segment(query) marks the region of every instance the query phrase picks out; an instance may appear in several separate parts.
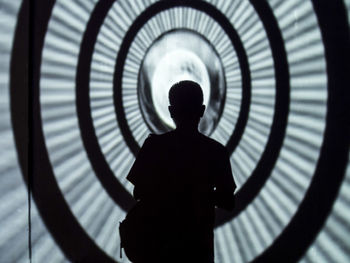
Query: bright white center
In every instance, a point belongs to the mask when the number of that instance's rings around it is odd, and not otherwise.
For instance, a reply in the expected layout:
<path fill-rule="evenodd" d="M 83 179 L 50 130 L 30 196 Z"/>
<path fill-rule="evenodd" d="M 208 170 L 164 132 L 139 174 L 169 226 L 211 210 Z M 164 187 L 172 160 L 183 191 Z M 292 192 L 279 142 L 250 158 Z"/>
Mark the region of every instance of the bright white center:
<path fill-rule="evenodd" d="M 185 49 L 178 49 L 168 53 L 160 59 L 155 69 L 151 84 L 152 86 L 152 97 L 155 108 L 160 118 L 171 127 L 175 127 L 174 123 L 169 114 L 168 107 L 169 104 L 168 99 L 168 94 L 169 90 L 173 84 L 182 80 L 191 80 L 199 83 L 202 88 L 204 97 L 204 104 L 208 106 L 210 90 L 210 85 L 209 76 L 205 65 L 197 55 Z"/>

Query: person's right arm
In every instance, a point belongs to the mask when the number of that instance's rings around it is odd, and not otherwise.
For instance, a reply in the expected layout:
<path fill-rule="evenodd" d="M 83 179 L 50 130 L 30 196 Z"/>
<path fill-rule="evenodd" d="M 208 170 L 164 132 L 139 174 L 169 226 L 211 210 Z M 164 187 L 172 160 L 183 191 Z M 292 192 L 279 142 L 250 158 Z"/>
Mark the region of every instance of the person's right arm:
<path fill-rule="evenodd" d="M 150 190 L 149 184 L 151 180 L 148 177 L 152 175 L 152 165 L 153 161 L 152 158 L 154 154 L 152 150 L 152 135 L 150 135 L 145 141 L 139 152 L 135 161 L 127 176 L 127 180 L 129 180 L 134 186 L 133 195 L 136 200 L 144 199 L 148 194 Z"/>

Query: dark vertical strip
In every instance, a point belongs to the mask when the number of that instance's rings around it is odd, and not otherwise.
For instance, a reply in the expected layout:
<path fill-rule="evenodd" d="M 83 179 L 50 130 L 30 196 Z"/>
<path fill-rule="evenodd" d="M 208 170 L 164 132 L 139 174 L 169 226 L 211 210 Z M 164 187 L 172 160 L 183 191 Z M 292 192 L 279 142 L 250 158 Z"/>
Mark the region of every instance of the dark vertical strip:
<path fill-rule="evenodd" d="M 32 19 L 31 26 L 32 30 L 31 55 L 32 60 L 31 69 L 31 122 L 32 128 L 31 171 L 32 175 L 31 182 L 31 191 L 32 195 L 41 217 L 47 228 L 69 261 L 74 262 L 114 262 L 112 258 L 99 248 L 81 226 L 71 211 L 62 194 L 55 178 L 46 147 L 42 126 L 40 98 L 40 70 L 44 40 L 51 14 L 55 1 L 53 0 L 31 0 L 36 2 L 32 7 Z M 29 45 L 28 40 L 28 20 L 29 0 L 25 0 L 22 9 L 18 16 L 18 19 L 11 56 L 10 94 L 11 96 L 11 118 L 13 126 L 13 130 L 19 162 L 22 170 L 23 178 L 28 187 L 29 182 L 27 161 L 28 153 L 28 147 L 26 139 L 28 138 L 28 123 L 26 120 L 28 107 L 27 94 L 28 86 L 26 74 L 28 74 L 27 61 L 28 49 Z M 23 38 L 23 32 L 27 34 Z"/>
<path fill-rule="evenodd" d="M 32 235 L 31 222 L 31 202 L 32 202 L 31 198 L 32 190 L 31 191 L 32 185 L 33 176 L 32 167 L 32 154 L 33 149 L 32 140 L 32 116 L 31 111 L 32 113 L 32 105 L 33 73 L 33 44 L 34 34 L 33 36 L 34 28 L 33 19 L 35 16 L 34 10 L 35 0 L 30 0 L 28 1 L 25 0 L 22 5 L 22 7 L 25 6 L 29 13 L 29 34 L 28 39 L 29 37 L 28 56 L 29 59 L 28 64 L 28 89 L 29 93 L 28 100 L 28 114 L 30 114 L 28 119 L 29 135 L 29 141 L 28 145 L 29 149 L 28 154 L 29 155 L 28 174 L 29 178 L 28 183 L 28 240 L 29 258 L 29 262 L 32 263 Z M 29 8 L 26 3 L 27 3 L 30 1 Z"/>

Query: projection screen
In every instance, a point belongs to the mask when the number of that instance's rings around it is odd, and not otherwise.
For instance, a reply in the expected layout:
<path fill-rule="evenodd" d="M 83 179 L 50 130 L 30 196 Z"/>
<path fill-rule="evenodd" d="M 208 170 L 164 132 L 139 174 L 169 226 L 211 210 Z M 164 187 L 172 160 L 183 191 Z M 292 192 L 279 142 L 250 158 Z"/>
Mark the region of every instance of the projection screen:
<path fill-rule="evenodd" d="M 203 88 L 206 111 L 199 128 L 201 132 L 222 143 L 228 148 L 234 178 L 238 186 L 236 193 L 237 205 L 232 213 L 217 211 L 215 230 L 215 262 L 350 262 L 350 149 L 350 1 L 288 0 L 216 0 L 210 1 L 100 0 L 63 0 L 23 1 L 5 0 L 0 3 L 1 60 L 0 97 L 0 262 L 129 262 L 125 255 L 121 259 L 118 226 L 134 203 L 131 184 L 125 179 L 138 151 L 150 133 L 162 133 L 173 129 L 174 125 L 167 112 L 167 93 L 172 83 L 186 78 L 199 82 Z"/>

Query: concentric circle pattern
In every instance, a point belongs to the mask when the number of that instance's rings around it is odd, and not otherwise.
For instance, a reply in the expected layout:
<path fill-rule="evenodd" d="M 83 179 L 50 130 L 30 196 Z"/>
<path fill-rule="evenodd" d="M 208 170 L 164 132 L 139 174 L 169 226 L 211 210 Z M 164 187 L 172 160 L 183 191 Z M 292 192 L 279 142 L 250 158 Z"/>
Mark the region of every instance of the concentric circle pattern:
<path fill-rule="evenodd" d="M 215 234 L 215 262 L 350 262 L 350 161 L 349 157 L 350 135 L 350 1 L 284 0 L 216 0 L 210 1 L 98 0 L 36 0 L 32 7 L 25 1 L 3 1 L 0 5 L 1 31 L 0 118 L 0 221 L 2 226 L 0 230 L 0 262 L 17 262 L 29 259 L 33 262 L 129 262 L 127 257 L 119 258 L 120 242 L 117 226 L 134 203 L 132 196 L 133 187 L 125 178 L 141 146 L 149 134 L 165 132 L 175 127 L 167 113 L 167 93 L 171 84 L 181 79 L 191 79 L 203 84 L 207 109 L 200 125 L 201 131 L 226 146 L 229 152 L 233 175 L 237 185 L 237 206 L 233 212 L 217 211 Z"/>
<path fill-rule="evenodd" d="M 219 55 L 210 43 L 206 38 L 194 30 L 186 29 L 182 26 L 163 33 L 151 46 L 147 51 L 142 62 L 139 72 L 138 83 L 138 98 L 144 118 L 150 130 L 156 133 L 161 133 L 175 128 L 175 125 L 169 114 L 168 107 L 168 93 L 170 88 L 174 83 L 183 79 L 189 79 L 199 83 L 202 87 L 206 109 L 206 113 L 201 120 L 199 130 L 208 136 L 215 128 L 217 123 L 220 118 L 224 102 L 226 91 L 225 80 L 223 67 Z"/>

